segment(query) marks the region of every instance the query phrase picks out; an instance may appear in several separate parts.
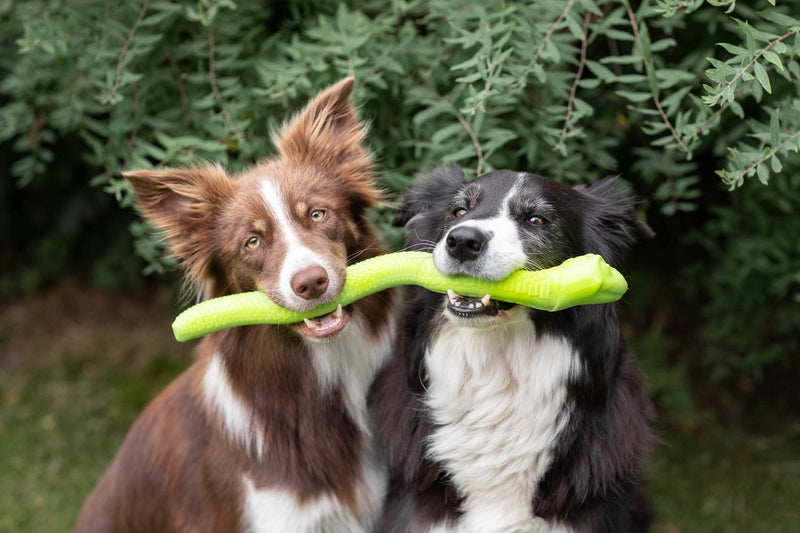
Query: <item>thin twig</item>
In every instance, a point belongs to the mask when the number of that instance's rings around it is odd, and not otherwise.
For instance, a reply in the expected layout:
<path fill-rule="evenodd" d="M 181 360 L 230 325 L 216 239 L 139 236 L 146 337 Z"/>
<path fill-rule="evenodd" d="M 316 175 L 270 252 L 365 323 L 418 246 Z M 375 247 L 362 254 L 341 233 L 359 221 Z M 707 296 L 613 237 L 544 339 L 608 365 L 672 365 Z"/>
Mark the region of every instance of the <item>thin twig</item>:
<path fill-rule="evenodd" d="M 546 44 L 552 35 L 567 15 L 575 1 L 573 0 L 569 0 L 569 1 L 564 10 L 555 20 L 546 33 L 529 64 L 526 71 L 529 73 L 537 63 L 540 56 L 541 55 Z M 507 94 L 512 89 L 521 86 L 524 80 L 527 79 L 527 73 L 518 79 L 515 83 L 511 84 L 505 89 L 504 94 Z"/>
<path fill-rule="evenodd" d="M 323 58 L 334 44 L 333 42 L 329 42 L 325 48 L 315 57 L 299 75 L 294 76 L 294 80 L 291 84 L 284 88 L 275 90 L 266 96 L 266 98 L 273 98 L 282 93 L 286 93 L 295 87 L 300 81 L 304 79 L 313 68 L 319 60 Z"/>
<path fill-rule="evenodd" d="M 684 0 L 678 4 L 674 6 L 672 6 L 666 9 L 662 12 L 662 15 L 666 15 L 675 11 L 680 11 L 684 10 L 689 3 L 694 0 Z"/>
<path fill-rule="evenodd" d="M 774 147 L 769 153 L 750 165 L 743 171 L 735 176 L 730 182 L 734 183 L 738 181 L 762 163 L 773 157 L 783 146 L 797 137 L 800 136 L 800 130 L 797 131 L 781 143 Z M 791 129 L 797 128 L 799 124 L 794 124 Z"/>
<path fill-rule="evenodd" d="M 483 155 L 481 146 L 477 136 L 466 119 L 464 117 L 451 102 L 443 98 L 439 97 L 438 100 L 450 107 L 457 119 L 468 133 L 476 149 L 476 153 L 478 161 L 476 171 L 476 176 L 480 176 L 483 164 Z"/>
<path fill-rule="evenodd" d="M 188 147 L 180 150 L 173 155 L 173 156 L 163 160 L 153 167 L 157 169 L 163 167 L 167 165 L 172 161 L 182 156 L 190 154 L 197 151 L 198 149 L 194 147 Z"/>
<path fill-rule="evenodd" d="M 469 124 L 460 112 L 455 111 L 456 117 L 465 129 L 470 136 L 475 147 L 476 148 L 477 158 L 478 159 L 476 171 L 476 176 L 480 176 L 481 174 L 483 163 L 483 156 L 481 147 L 478 139 L 476 135 L 472 129 Z"/>
<path fill-rule="evenodd" d="M 109 102 L 113 102 L 114 97 L 118 88 L 121 78 L 122 69 L 124 58 L 131 43 L 137 29 L 143 19 L 149 3 L 149 0 L 145 0 L 141 8 L 137 19 L 133 26 L 129 32 L 127 39 L 123 45 L 118 60 L 115 73 L 115 81 L 108 98 Z"/>
<path fill-rule="evenodd" d="M 216 2 L 207 9 L 202 13 L 198 14 L 198 19 L 202 20 L 207 16 L 208 16 L 211 11 L 217 8 L 222 4 L 223 0 L 219 0 Z"/>
<path fill-rule="evenodd" d="M 217 85 L 215 70 L 215 62 L 214 58 L 215 52 L 215 43 L 213 30 L 209 30 L 209 75 L 213 93 L 230 129 L 234 132 L 236 139 L 243 135 L 242 133 L 235 124 L 229 111 L 225 106 L 220 92 Z"/>
<path fill-rule="evenodd" d="M 654 102 L 663 121 L 670 131 L 673 137 L 681 148 L 690 156 L 693 155 L 691 151 L 682 141 L 665 113 L 659 100 L 655 93 L 652 93 L 652 97 Z M 628 6 L 626 8 L 632 27 L 635 39 L 640 50 L 641 50 L 643 63 L 648 74 L 650 73 L 650 65 L 645 55 L 643 45 L 632 9 Z"/>
<path fill-rule="evenodd" d="M 581 54 L 578 69 L 570 91 L 568 102 L 567 112 L 565 122 L 559 140 L 553 149 L 558 149 L 562 144 L 565 139 L 573 111 L 575 95 L 585 66 L 586 58 L 588 35 L 589 26 L 591 19 L 591 13 L 587 12 L 584 17 L 583 36 L 581 43 Z"/>
<path fill-rule="evenodd" d="M 696 129 L 688 136 L 688 140 L 693 140 L 696 138 L 719 116 L 729 107 L 730 103 L 726 102 Z M 764 68 L 766 71 L 770 71 L 777 67 L 775 66 L 777 65 L 771 64 Z M 792 56 L 781 60 L 781 63 L 784 64 L 792 60 Z M 743 86 L 747 85 L 756 80 L 753 78 L 744 82 Z"/>
<path fill-rule="evenodd" d="M 793 30 L 772 41 L 763 49 L 758 52 L 747 65 L 744 66 L 730 81 L 723 90 L 718 93 L 720 95 L 724 94 L 761 56 L 773 46 L 784 39 L 798 33 L 798 30 Z"/>
<path fill-rule="evenodd" d="M 487 55 L 486 59 L 487 71 L 487 75 L 483 91 L 484 95 L 488 95 L 489 90 L 491 89 L 492 83 L 491 79 L 492 73 L 492 67 L 491 56 Z M 479 108 L 485 104 L 487 97 L 485 96 L 481 100 L 467 110 L 470 115 L 474 114 Z M 491 29 L 487 22 L 487 30 Z"/>
<path fill-rule="evenodd" d="M 182 120 L 184 127 L 188 125 L 188 106 L 186 92 L 182 73 L 174 57 L 168 47 L 166 51 L 166 56 L 176 79 L 181 100 L 181 104 Z"/>
<path fill-rule="evenodd" d="M 564 20 L 571 8 L 575 0 L 570 0 L 564 10 L 554 22 L 548 30 L 536 51 L 530 64 L 532 68 L 537 62 L 539 57 L 543 51 L 543 49 L 550 38 L 560 23 Z"/>
<path fill-rule="evenodd" d="M 125 156 L 122 169 L 127 169 L 130 161 L 130 157 L 133 145 L 138 137 L 138 128 L 134 128 L 129 138 L 127 145 L 126 144 Z M 139 90 L 138 85 L 134 85 L 133 89 L 134 91 L 134 104 L 133 117 L 135 119 L 139 111 Z"/>
<path fill-rule="evenodd" d="M 99 44 L 97 46 L 97 50 L 94 58 L 94 62 L 98 61 L 105 45 L 106 36 L 107 34 L 107 26 L 106 21 L 108 13 L 108 0 L 104 0 L 103 5 L 102 16 L 101 14 L 102 25 L 101 36 L 99 40 Z"/>

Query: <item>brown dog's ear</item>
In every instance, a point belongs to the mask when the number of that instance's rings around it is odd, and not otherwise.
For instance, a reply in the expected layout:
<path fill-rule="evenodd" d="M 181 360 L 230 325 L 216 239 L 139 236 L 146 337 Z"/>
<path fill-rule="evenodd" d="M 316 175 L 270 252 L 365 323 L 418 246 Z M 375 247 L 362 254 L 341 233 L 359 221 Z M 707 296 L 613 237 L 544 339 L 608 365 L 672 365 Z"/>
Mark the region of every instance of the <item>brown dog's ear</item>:
<path fill-rule="evenodd" d="M 164 231 L 171 253 L 184 263 L 195 282 L 203 278 L 208 255 L 209 235 L 214 225 L 213 220 L 224 198 L 232 192 L 232 183 L 223 169 L 218 165 L 207 166 L 183 169 L 151 169 L 123 172 L 122 174 L 131 184 L 143 214 L 156 228 Z"/>
<path fill-rule="evenodd" d="M 374 206 L 378 201 L 380 194 L 375 185 L 373 173 L 374 163 L 370 155 L 362 145 L 367 129 L 365 124 L 359 122 L 354 108 L 348 101 L 354 86 L 354 78 L 348 77 L 327 88 L 308 103 L 306 107 L 286 123 L 273 140 L 281 156 L 286 160 L 318 166 L 329 172 L 342 181 L 352 199 L 356 200 L 360 208 Z"/>

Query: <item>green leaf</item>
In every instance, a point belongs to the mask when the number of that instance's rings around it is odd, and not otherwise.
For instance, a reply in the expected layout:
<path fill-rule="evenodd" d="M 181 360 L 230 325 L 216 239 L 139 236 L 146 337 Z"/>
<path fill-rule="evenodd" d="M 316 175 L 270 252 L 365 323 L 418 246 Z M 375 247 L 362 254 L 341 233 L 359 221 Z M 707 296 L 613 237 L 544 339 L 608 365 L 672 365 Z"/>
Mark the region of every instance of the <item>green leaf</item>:
<path fill-rule="evenodd" d="M 756 62 L 754 64 L 754 72 L 757 79 L 760 84 L 768 94 L 772 92 L 768 75 L 764 67 L 760 63 Z"/>
<path fill-rule="evenodd" d="M 784 70 L 783 64 L 779 56 L 775 53 L 769 50 L 768 50 L 763 53 L 763 57 L 768 61 L 773 64 L 781 70 Z"/>
<path fill-rule="evenodd" d="M 575 11 L 571 10 L 565 19 L 568 28 L 573 37 L 578 40 L 583 40 L 584 34 L 582 26 L 574 15 Z"/>
<path fill-rule="evenodd" d="M 763 184 L 767 186 L 769 179 L 769 171 L 765 164 L 759 164 L 756 168 L 759 181 Z"/>
<path fill-rule="evenodd" d="M 772 146 L 775 147 L 779 144 L 780 123 L 779 112 L 780 114 L 779 108 L 776 107 L 773 111 L 771 115 L 770 124 L 770 141 Z"/>
<path fill-rule="evenodd" d="M 744 111 L 742 107 L 739 103 L 734 100 L 734 101 L 729 102 L 729 107 L 734 114 L 738 117 L 742 119 L 744 119 Z"/>
<path fill-rule="evenodd" d="M 642 92 L 637 92 L 622 90 L 618 90 L 614 93 L 625 99 L 638 103 L 643 102 L 650 99 L 651 97 L 650 93 Z"/>
<path fill-rule="evenodd" d="M 787 15 L 776 10 L 767 10 L 757 13 L 762 17 L 769 21 L 791 29 L 800 29 L 800 20 Z M 768 0 L 774 5 L 774 1 Z"/>
<path fill-rule="evenodd" d="M 588 69 L 596 76 L 606 83 L 610 83 L 616 80 L 616 76 L 614 72 L 600 63 L 596 61 L 592 60 L 587 60 L 585 64 Z"/>
<path fill-rule="evenodd" d="M 727 43 L 721 42 L 716 44 L 722 47 L 727 51 L 737 56 L 746 56 L 749 54 L 748 50 L 739 46 L 734 45 Z"/>
<path fill-rule="evenodd" d="M 772 170 L 776 173 L 780 173 L 782 170 L 782 165 L 780 161 L 777 156 L 778 155 L 774 155 L 771 159 L 770 161 Z"/>

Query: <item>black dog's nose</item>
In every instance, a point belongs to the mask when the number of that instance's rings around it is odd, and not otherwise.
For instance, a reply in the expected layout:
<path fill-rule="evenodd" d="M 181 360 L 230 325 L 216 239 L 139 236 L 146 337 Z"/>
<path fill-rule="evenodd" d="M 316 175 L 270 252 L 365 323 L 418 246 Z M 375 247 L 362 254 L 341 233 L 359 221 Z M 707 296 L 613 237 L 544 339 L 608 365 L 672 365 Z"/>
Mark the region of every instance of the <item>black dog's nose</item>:
<path fill-rule="evenodd" d="M 488 241 L 487 236 L 477 228 L 466 226 L 453 228 L 448 234 L 445 242 L 447 251 L 450 256 L 462 262 L 476 259 L 481 253 Z"/>

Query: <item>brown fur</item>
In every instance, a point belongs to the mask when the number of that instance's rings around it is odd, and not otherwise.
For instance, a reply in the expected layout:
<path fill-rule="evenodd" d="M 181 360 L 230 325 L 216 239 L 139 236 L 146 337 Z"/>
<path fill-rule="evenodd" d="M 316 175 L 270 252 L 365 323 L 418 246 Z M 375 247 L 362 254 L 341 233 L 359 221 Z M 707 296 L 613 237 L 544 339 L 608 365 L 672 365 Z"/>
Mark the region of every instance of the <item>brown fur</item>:
<path fill-rule="evenodd" d="M 242 326 L 206 336 L 197 347 L 197 361 L 154 400 L 135 423 L 114 460 L 84 506 L 75 531 L 231 531 L 241 528 L 242 479 L 245 474 L 256 486 L 288 491 L 301 502 L 331 493 L 347 505 L 357 508 L 356 486 L 360 479 L 365 437 L 347 412 L 339 386 L 322 391 L 306 345 L 293 326 Z M 364 217 L 364 209 L 380 200 L 372 172 L 372 159 L 361 145 L 365 131 L 347 100 L 354 83 L 351 77 L 325 90 L 285 126 L 276 141 L 280 155 L 231 178 L 217 164 L 184 169 L 142 170 L 123 174 L 131 182 L 144 215 L 166 234 L 171 252 L 182 262 L 188 282 L 203 287 L 207 297 L 260 289 L 280 303 L 280 296 L 274 289 L 286 247 L 258 191 L 258 182 L 266 175 L 282 188 L 286 201 L 284 209 L 290 213 L 305 246 L 326 257 L 342 274 L 348 261 L 378 255 L 384 251 Z M 203 377 L 213 355 L 221 354 L 232 391 L 252 410 L 267 453 L 259 458 L 228 437 L 215 413 L 204 404 Z M 368 334 L 378 337 L 388 325 L 392 294 L 384 291 L 354 304 L 351 310 L 369 318 Z M 307 213 L 322 204 L 328 213 L 322 222 L 310 222 Z M 252 236 L 260 237 L 261 245 L 252 251 L 242 245 Z"/>

